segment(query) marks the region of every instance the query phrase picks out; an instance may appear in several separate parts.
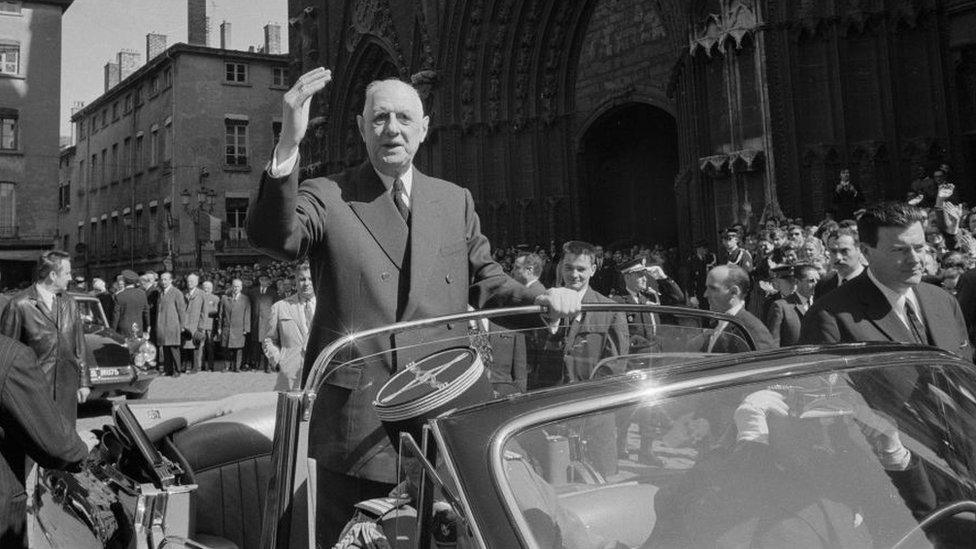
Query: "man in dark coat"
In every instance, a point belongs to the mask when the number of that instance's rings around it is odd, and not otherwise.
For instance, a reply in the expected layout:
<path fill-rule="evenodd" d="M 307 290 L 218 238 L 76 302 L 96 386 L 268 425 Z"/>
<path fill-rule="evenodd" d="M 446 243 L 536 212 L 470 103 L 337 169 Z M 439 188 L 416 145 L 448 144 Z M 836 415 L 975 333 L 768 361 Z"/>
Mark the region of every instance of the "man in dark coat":
<path fill-rule="evenodd" d="M 225 369 L 237 372 L 241 370 L 242 359 L 246 338 L 250 330 L 252 313 L 248 297 L 242 293 L 243 289 L 243 282 L 239 279 L 233 279 L 230 294 L 221 298 L 220 311 L 220 327 L 222 344 L 228 363 Z"/>
<path fill-rule="evenodd" d="M 124 289 L 115 296 L 115 309 L 112 326 L 113 330 L 125 336 L 130 337 L 140 336 L 149 326 L 149 308 L 146 293 L 142 288 L 138 287 L 139 278 L 137 274 L 129 269 L 122 272 Z"/>
<path fill-rule="evenodd" d="M 261 186 L 247 217 L 248 235 L 253 245 L 283 260 L 309 259 L 318 299 L 305 361 L 305 377 L 322 349 L 341 335 L 393 323 L 465 311 L 467 304 L 477 307 L 539 303 L 556 315 L 574 314 L 580 303 L 565 292 L 553 291 L 540 297 L 541 289 L 527 289 L 507 276 L 491 255 L 489 243 L 482 233 L 470 192 L 454 184 L 425 175 L 412 165 L 413 157 L 426 136 L 429 123 L 418 93 L 408 84 L 391 79 L 368 85 L 362 114 L 356 118 L 370 161 L 336 174 L 299 183 L 298 147 L 307 129 L 311 97 L 331 80 L 331 72 L 319 67 L 302 76 L 284 96 L 282 130 L 270 166 L 262 172 Z M 318 390 L 320 397 L 312 413 L 310 454 L 317 459 L 319 488 L 319 544 L 333 545 L 358 501 L 387 494 L 396 480 L 396 456 L 371 405 L 376 393 L 407 357 L 399 352 L 396 365 L 381 358 L 362 369 L 346 368 L 329 377 Z M 356 352 L 387 358 L 391 340 L 372 340 Z"/>
<path fill-rule="evenodd" d="M 64 416 L 51 397 L 50 387 L 30 348 L 0 334 L 0 458 L 0 547 L 14 549 L 27 547 L 26 523 L 27 511 L 27 498 L 25 483 L 28 471 L 27 458 L 48 469 L 76 469 L 88 453 L 88 449 L 74 429 L 74 423 Z"/>
<path fill-rule="evenodd" d="M 827 238 L 827 246 L 828 258 L 833 269 L 832 273 L 822 278 L 816 289 L 815 298 L 819 300 L 842 285 L 855 279 L 865 273 L 864 260 L 859 245 L 859 234 L 853 230 L 840 228 L 830 233 Z"/>
<path fill-rule="evenodd" d="M 172 273 L 164 272 L 160 277 L 161 289 L 159 295 L 156 324 L 155 326 L 156 340 L 159 347 L 165 375 L 177 377 L 182 373 L 181 348 L 186 305 L 183 293 L 172 284 Z"/>
<path fill-rule="evenodd" d="M 708 242 L 704 239 L 700 239 L 694 243 L 694 252 L 689 258 L 687 263 L 688 271 L 688 282 L 686 287 L 688 291 L 688 295 L 692 305 L 698 307 L 707 309 L 708 307 L 704 297 L 706 287 L 705 283 L 708 271 L 716 265 L 717 260 L 716 255 L 708 249 Z"/>
<path fill-rule="evenodd" d="M 784 347 L 794 345 L 799 341 L 802 319 L 813 302 L 815 288 L 820 276 L 815 266 L 806 264 L 805 265 L 787 266 L 785 270 L 779 269 L 774 269 L 774 275 L 784 277 L 789 277 L 790 283 L 796 289 L 786 296 L 776 300 L 771 304 L 767 317 L 766 324 L 775 341 L 777 346 Z"/>
<path fill-rule="evenodd" d="M 99 300 L 109 325 L 114 324 L 115 302 L 115 296 L 107 289 L 105 280 L 98 278 L 94 278 L 92 282 L 92 290 L 91 294 Z"/>
<path fill-rule="evenodd" d="M 88 351 L 84 336 L 84 330 L 76 302 L 65 290 L 71 278 L 71 263 L 67 253 L 55 250 L 43 253 L 35 268 L 35 283 L 13 297 L 0 318 L 0 333 L 28 345 L 35 353 L 38 363 L 47 380 L 50 393 L 64 415 L 73 425 L 77 416 L 77 403 L 86 401 L 90 392 L 90 376 L 87 361 Z"/>
<path fill-rule="evenodd" d="M 159 292 L 159 288 L 157 284 L 157 274 L 153 271 L 146 271 L 140 278 L 140 282 L 146 294 L 149 311 L 149 322 L 148 327 L 150 330 L 150 339 L 154 344 L 158 345 L 156 330 L 156 325 L 158 312 Z"/>
<path fill-rule="evenodd" d="M 706 296 L 711 311 L 729 314 L 740 322 L 752 338 L 757 350 L 763 350 L 776 348 L 772 335 L 759 319 L 745 309 L 745 298 L 748 294 L 750 282 L 749 273 L 736 265 L 718 265 L 709 272 L 706 281 Z M 731 332 L 728 322 L 720 321 L 713 331 L 703 351 L 718 353 L 739 352 L 747 350 L 741 343 L 741 339 Z"/>
<path fill-rule="evenodd" d="M 266 275 L 262 274 L 259 278 L 258 284 L 253 286 L 246 292 L 251 308 L 251 324 L 248 335 L 246 360 L 252 369 L 260 369 L 266 372 L 270 372 L 270 365 L 267 358 L 262 350 L 262 344 L 265 338 L 271 330 L 270 322 L 271 314 L 271 309 L 275 302 L 286 296 L 280 296 L 275 286 L 271 285 L 271 279 Z"/>
<path fill-rule="evenodd" d="M 927 216 L 921 208 L 901 203 L 885 203 L 868 209 L 858 220 L 861 250 L 869 266 L 865 275 L 846 283 L 815 303 L 802 322 L 800 343 L 811 344 L 875 341 L 905 342 L 936 346 L 971 361 L 973 354 L 963 314 L 956 299 L 942 288 L 921 282 L 923 273 L 922 258 L 926 245 L 923 224 Z"/>

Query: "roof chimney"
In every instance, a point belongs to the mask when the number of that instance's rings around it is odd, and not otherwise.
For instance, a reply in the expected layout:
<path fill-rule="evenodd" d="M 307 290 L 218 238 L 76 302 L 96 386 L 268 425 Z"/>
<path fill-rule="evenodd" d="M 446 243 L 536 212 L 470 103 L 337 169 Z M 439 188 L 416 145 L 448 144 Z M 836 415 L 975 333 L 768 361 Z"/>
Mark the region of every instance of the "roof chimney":
<path fill-rule="evenodd" d="M 119 66 L 117 63 L 107 62 L 104 67 L 104 92 L 108 92 L 113 87 L 119 83 Z"/>
<path fill-rule="evenodd" d="M 270 54 L 281 54 L 281 28 L 278 24 L 269 24 L 264 27 L 264 52 Z"/>
<path fill-rule="evenodd" d="M 223 21 L 220 26 L 220 49 L 231 49 L 231 22 Z"/>
<path fill-rule="evenodd" d="M 188 34 L 187 44 L 207 46 L 207 31 L 206 0 L 187 0 Z"/>
<path fill-rule="evenodd" d="M 147 63 L 163 52 L 166 48 L 167 39 L 166 35 L 152 33 L 146 34 L 146 61 Z"/>
<path fill-rule="evenodd" d="M 121 82 L 138 69 L 141 63 L 141 54 L 136 51 L 128 49 L 123 49 L 117 53 L 117 63 L 119 67 L 119 81 Z"/>
<path fill-rule="evenodd" d="M 82 101 L 74 101 L 70 109 L 70 119 L 73 119 L 75 114 L 83 108 L 85 103 Z M 77 124 L 71 123 L 71 129 L 70 144 L 77 144 L 77 137 L 76 130 Z"/>

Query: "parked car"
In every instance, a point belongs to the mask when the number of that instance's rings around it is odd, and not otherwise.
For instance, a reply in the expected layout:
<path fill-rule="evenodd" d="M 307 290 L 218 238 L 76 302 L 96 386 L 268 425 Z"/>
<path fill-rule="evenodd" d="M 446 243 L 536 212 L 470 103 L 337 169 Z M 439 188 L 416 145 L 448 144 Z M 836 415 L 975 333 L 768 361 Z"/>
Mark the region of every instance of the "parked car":
<path fill-rule="evenodd" d="M 96 297 L 85 294 L 72 293 L 72 297 L 78 302 L 78 309 L 84 323 L 85 337 L 89 353 L 87 360 L 90 368 L 92 391 L 89 398 L 102 398 L 115 395 L 123 395 L 129 398 L 141 398 L 145 396 L 151 383 L 158 375 L 156 368 L 156 349 L 141 332 L 131 333 L 127 338 L 110 327 L 100 302 Z"/>
<path fill-rule="evenodd" d="M 976 538 L 976 454 L 971 434 L 976 426 L 976 371 L 972 364 L 934 348 L 891 344 L 808 346 L 757 353 L 736 319 L 712 313 L 651 306 L 601 304 L 584 306 L 584 315 L 618 311 L 629 319 L 654 318 L 650 326 L 629 326 L 638 349 L 582 353 L 600 343 L 600 327 L 553 346 L 560 335 L 545 328 L 496 329 L 497 335 L 526 338 L 529 371 L 569 364 L 564 357 L 579 352 L 591 357 L 592 377 L 568 384 L 549 371 L 534 378 L 551 382 L 448 411 L 390 436 L 397 441 L 400 485 L 393 497 L 362 503 L 349 536 L 385 537 L 393 547 L 549 547 L 630 548 L 730 546 L 779 547 L 863 546 L 966 547 Z M 278 393 L 273 407 L 268 397 L 249 396 L 181 410 L 161 404 L 119 403 L 88 468 L 78 475 L 43 470 L 31 504 L 32 534 L 37 547 L 315 547 L 316 503 L 322 501 L 308 458 L 318 393 L 328 381 L 362 379 L 361 370 L 380 364 L 404 365 L 383 390 L 366 382 L 351 389 L 376 391 L 379 406 L 411 392 L 449 388 L 442 375 L 463 354 L 486 369 L 498 365 L 474 341 L 481 318 L 502 325 L 525 326 L 540 310 L 527 307 L 465 314 L 400 324 L 350 335 L 327 348 L 316 360 L 303 392 Z M 701 351 L 717 337 L 734 339 L 742 353 L 715 357 Z M 388 353 L 363 353 L 376 342 L 393 340 L 397 345 Z M 424 365 L 447 352 L 458 356 L 432 369 Z M 490 374 L 471 382 L 485 384 Z"/>

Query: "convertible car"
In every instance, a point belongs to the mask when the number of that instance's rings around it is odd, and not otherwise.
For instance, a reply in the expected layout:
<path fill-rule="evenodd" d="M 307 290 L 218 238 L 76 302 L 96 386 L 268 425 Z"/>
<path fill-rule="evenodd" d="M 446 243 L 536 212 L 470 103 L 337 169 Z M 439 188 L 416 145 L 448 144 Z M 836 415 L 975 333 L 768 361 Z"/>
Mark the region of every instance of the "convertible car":
<path fill-rule="evenodd" d="M 749 335 L 729 316 L 666 307 L 604 304 L 584 306 L 583 319 L 573 327 L 539 327 L 537 307 L 474 312 L 396 325 L 346 336 L 321 352 L 302 392 L 240 396 L 197 405 L 119 403 L 82 472 L 39 471 L 31 502 L 31 544 L 37 547 L 239 547 L 244 548 L 345 547 L 634 548 L 734 546 L 776 547 L 971 547 L 976 536 L 976 372 L 973 365 L 934 348 L 889 344 L 813 346 L 754 353 Z M 386 428 L 387 449 L 396 456 L 398 486 L 388 497 L 359 503 L 340 541 L 317 536 L 316 508 L 330 496 L 316 481 L 316 412 L 326 385 L 368 392 Z M 393 365 L 397 373 L 382 388 L 363 381 L 363 369 Z M 483 399 L 470 399 L 480 386 Z"/>
<path fill-rule="evenodd" d="M 89 398 L 102 398 L 115 395 L 121 395 L 136 399 L 145 396 L 151 383 L 158 375 L 156 368 L 156 349 L 148 340 L 148 335 L 131 333 L 128 338 L 111 329 L 100 302 L 96 297 L 85 294 L 72 294 L 78 305 L 79 313 L 82 317 L 88 351 L 88 362 L 90 369 L 92 392 Z"/>

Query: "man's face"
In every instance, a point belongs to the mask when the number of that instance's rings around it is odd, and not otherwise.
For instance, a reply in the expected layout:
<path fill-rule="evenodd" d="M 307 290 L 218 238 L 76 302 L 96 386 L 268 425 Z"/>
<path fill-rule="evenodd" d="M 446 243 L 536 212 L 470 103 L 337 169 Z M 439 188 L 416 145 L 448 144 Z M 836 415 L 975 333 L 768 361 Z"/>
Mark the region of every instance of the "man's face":
<path fill-rule="evenodd" d="M 788 238 L 795 246 L 799 247 L 802 245 L 804 237 L 801 229 L 797 228 L 794 228 L 789 230 Z"/>
<path fill-rule="evenodd" d="M 850 179 L 850 171 L 846 169 L 840 171 L 840 180 L 844 182 L 848 182 Z"/>
<path fill-rule="evenodd" d="M 593 262 L 593 258 L 588 255 L 582 255 L 566 254 L 562 262 L 561 270 L 564 286 L 573 290 L 580 291 L 588 286 L 589 281 L 595 270 Z"/>
<path fill-rule="evenodd" d="M 172 284 L 172 277 L 170 273 L 164 273 L 160 279 L 160 284 L 164 289 L 169 288 Z"/>
<path fill-rule="evenodd" d="M 243 282 L 240 280 L 234 280 L 232 283 L 232 290 L 235 295 L 240 294 L 243 289 Z"/>
<path fill-rule="evenodd" d="M 625 283 L 628 290 L 639 293 L 648 287 L 646 271 L 641 271 L 637 272 L 624 274 Z"/>
<path fill-rule="evenodd" d="M 208 281 L 207 281 L 203 283 L 202 287 L 205 292 L 209 294 L 213 292 L 213 286 L 212 282 Z"/>
<path fill-rule="evenodd" d="M 878 241 L 876 246 L 872 247 L 862 242 L 861 246 L 873 274 L 881 283 L 894 290 L 900 292 L 917 285 L 921 280 L 923 273 L 923 255 L 925 251 L 925 242 L 924 231 L 921 223 L 917 222 L 907 227 L 879 227 L 878 232 Z"/>
<path fill-rule="evenodd" d="M 847 235 L 841 235 L 828 241 L 828 253 L 829 259 L 834 268 L 841 276 L 846 278 L 857 269 L 861 262 L 861 255 L 851 236 Z"/>
<path fill-rule="evenodd" d="M 787 242 L 786 233 L 776 233 L 773 237 L 773 241 L 774 247 L 779 248 L 785 245 Z"/>
<path fill-rule="evenodd" d="M 199 282 L 198 276 L 194 274 L 189 274 L 186 279 L 188 289 L 192 290 L 198 286 Z"/>
<path fill-rule="evenodd" d="M 813 296 L 817 285 L 820 279 L 820 275 L 818 271 L 814 269 L 805 269 L 797 279 L 796 290 L 799 294 L 805 298 L 809 298 Z"/>
<path fill-rule="evenodd" d="M 786 296 L 794 292 L 796 288 L 796 283 L 793 278 L 781 277 L 772 279 L 772 285 L 777 292 L 782 296 Z"/>
<path fill-rule="evenodd" d="M 299 294 L 307 298 L 312 296 L 314 291 L 313 289 L 312 278 L 310 269 L 302 269 L 296 273 L 295 280 L 294 282 Z"/>
<path fill-rule="evenodd" d="M 705 296 L 709 303 L 710 310 L 717 312 L 725 312 L 731 309 L 733 305 L 734 295 L 733 291 L 727 286 L 726 282 L 728 275 L 727 267 L 721 266 L 712 269 L 708 274 L 706 278 L 706 285 Z"/>
<path fill-rule="evenodd" d="M 727 235 L 723 237 L 722 242 L 723 245 L 727 251 L 734 251 L 738 246 L 738 237 L 733 235 Z"/>
<path fill-rule="evenodd" d="M 531 269 L 528 269 L 525 264 L 524 257 L 520 257 L 515 260 L 512 271 L 512 275 L 514 279 L 522 284 L 527 284 L 529 280 L 527 276 L 531 274 Z"/>
<path fill-rule="evenodd" d="M 382 82 L 366 100 L 363 114 L 357 117 L 358 125 L 373 167 L 383 174 L 394 177 L 403 174 L 411 164 L 412 160 L 420 145 L 426 138 L 430 118 L 424 115 L 422 102 L 414 90 L 405 84 L 397 82 Z"/>
<path fill-rule="evenodd" d="M 933 174 L 933 178 L 936 184 L 940 184 L 945 183 L 945 174 L 946 173 L 941 170 L 936 170 Z"/>
<path fill-rule="evenodd" d="M 71 265 L 70 260 L 63 258 L 57 268 L 51 273 L 52 285 L 56 291 L 62 291 L 66 290 L 72 278 L 71 275 Z"/>
<path fill-rule="evenodd" d="M 759 247 L 762 252 L 767 255 L 773 251 L 774 247 L 772 242 L 768 240 L 764 239 L 759 242 Z"/>
<path fill-rule="evenodd" d="M 267 288 L 270 284 L 270 280 L 267 276 L 263 276 L 259 278 L 259 283 L 261 288 Z"/>

